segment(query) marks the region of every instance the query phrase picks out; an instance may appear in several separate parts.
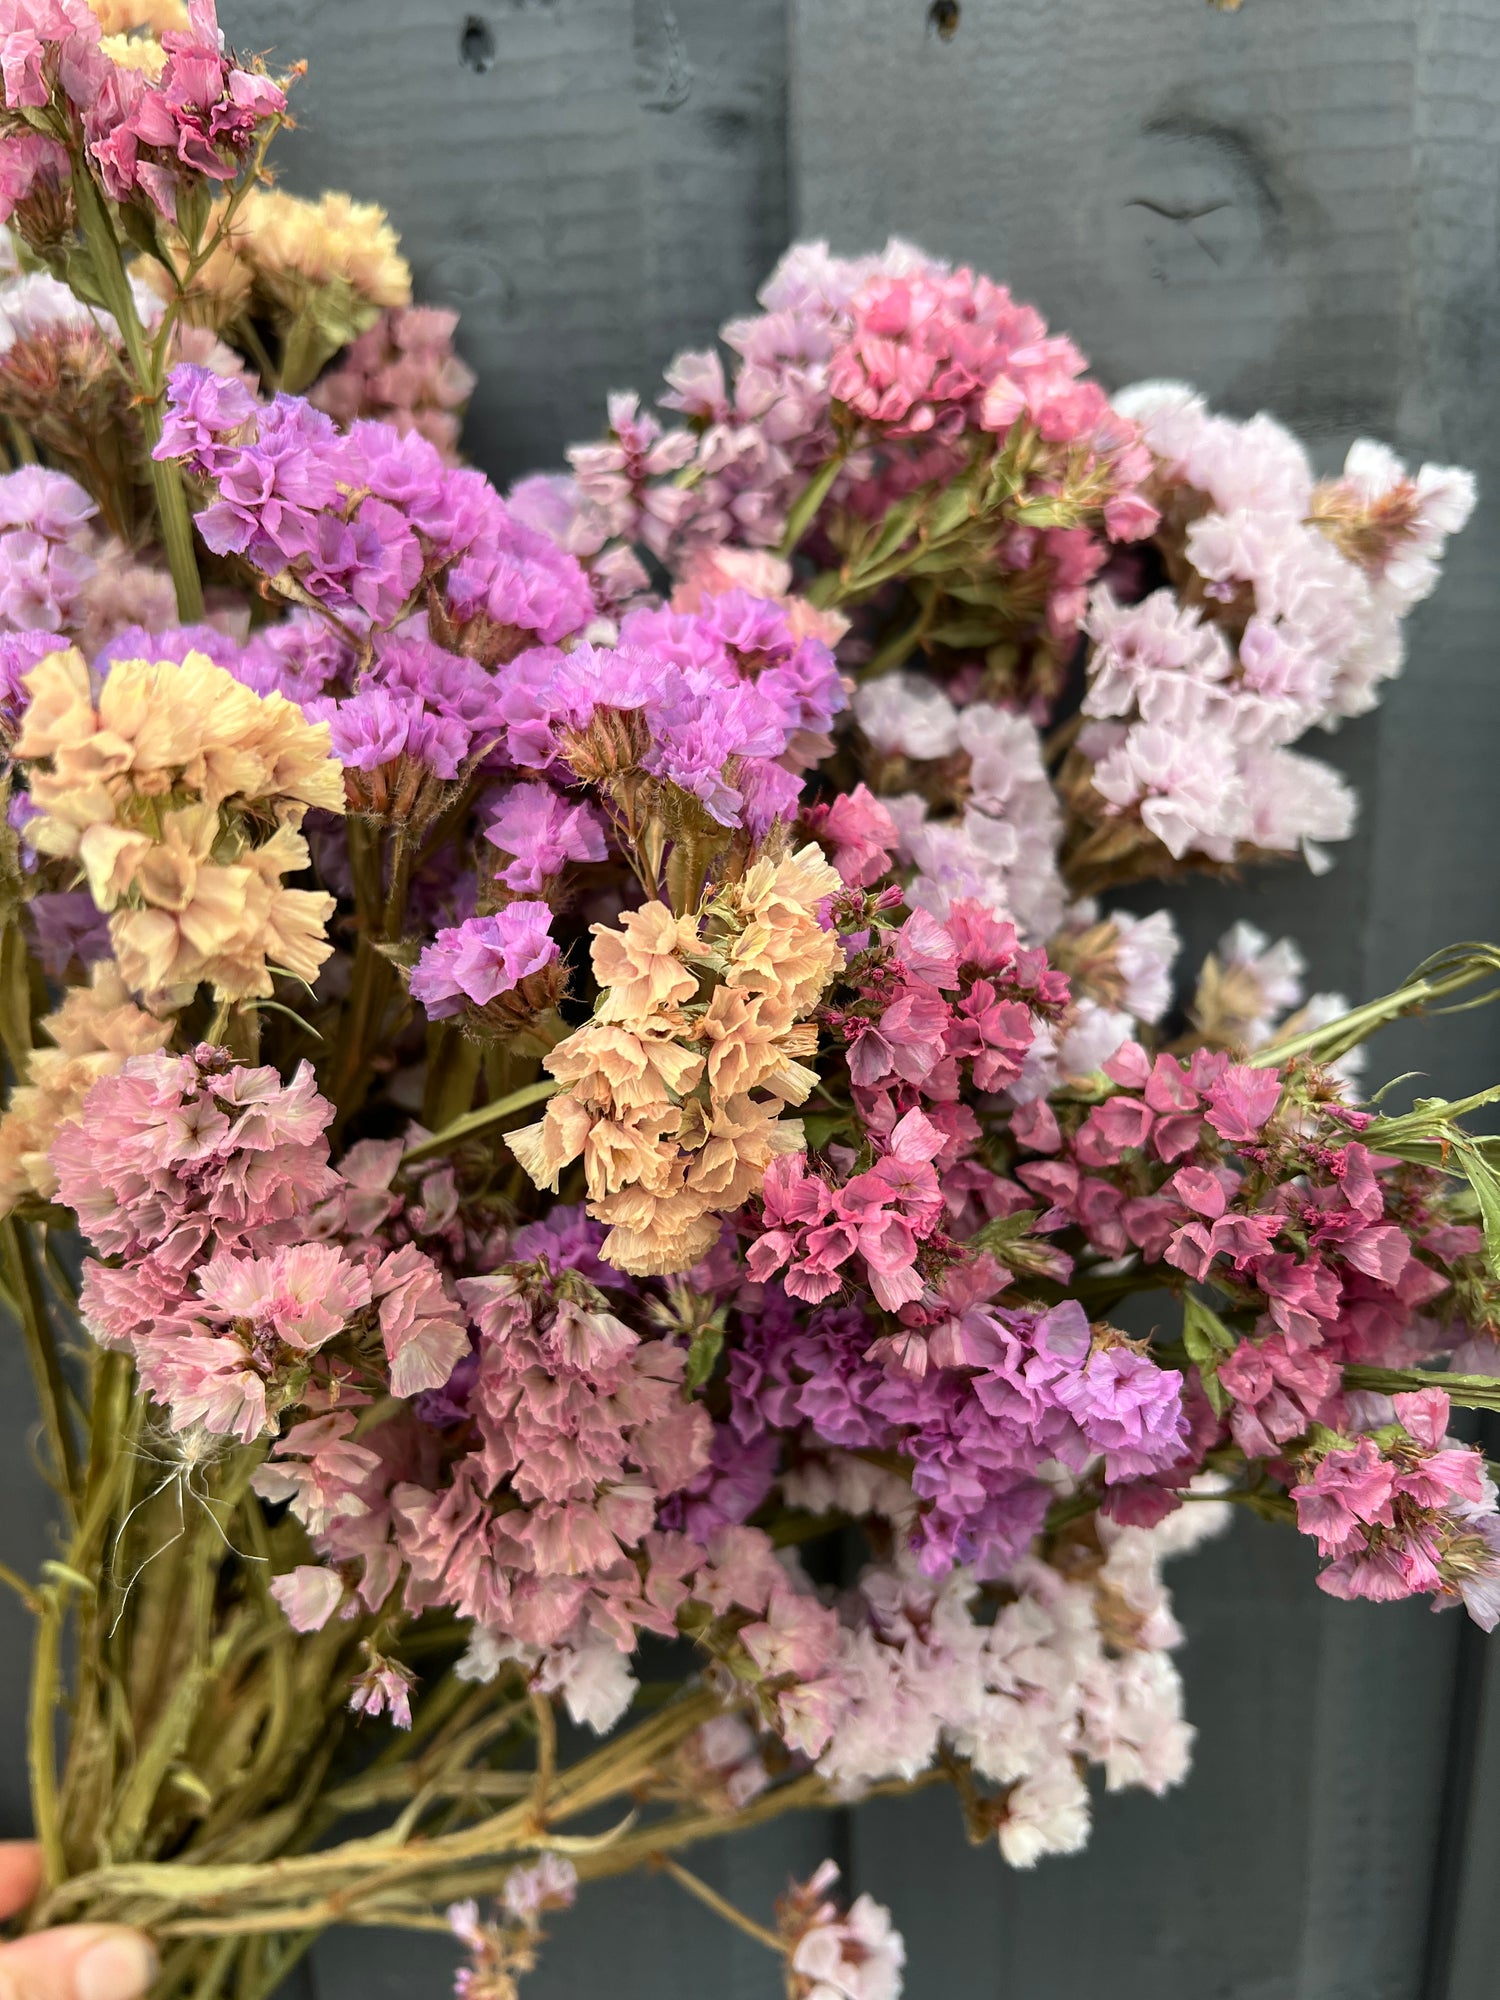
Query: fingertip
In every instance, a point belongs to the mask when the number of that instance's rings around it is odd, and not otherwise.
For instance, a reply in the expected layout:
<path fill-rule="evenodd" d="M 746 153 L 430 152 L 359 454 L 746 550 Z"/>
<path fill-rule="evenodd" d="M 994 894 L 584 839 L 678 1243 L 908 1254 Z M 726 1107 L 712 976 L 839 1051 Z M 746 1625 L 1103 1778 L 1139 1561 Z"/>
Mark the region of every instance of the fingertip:
<path fill-rule="evenodd" d="M 159 1960 L 152 1944 L 140 1933 L 122 1926 L 76 1925 L 35 1933 L 0 1947 L 0 2000 L 140 2000 L 155 1979 Z"/>
<path fill-rule="evenodd" d="M 99 1937 L 78 1956 L 74 1966 L 74 2000 L 140 2000 L 154 1981 L 160 1963 L 151 1942 L 138 1932 L 121 1928 Z"/>
<path fill-rule="evenodd" d="M 40 1850 L 35 1842 L 15 1840 L 0 1840 L 0 1918 L 8 1917 L 22 1910 L 32 1901 L 41 1885 L 42 1869 Z"/>

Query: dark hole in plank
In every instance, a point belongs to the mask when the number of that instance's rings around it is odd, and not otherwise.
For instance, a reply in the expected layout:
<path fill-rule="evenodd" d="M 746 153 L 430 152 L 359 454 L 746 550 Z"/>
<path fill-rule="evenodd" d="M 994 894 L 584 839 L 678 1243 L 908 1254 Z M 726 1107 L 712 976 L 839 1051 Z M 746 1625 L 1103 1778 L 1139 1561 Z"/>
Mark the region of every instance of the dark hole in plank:
<path fill-rule="evenodd" d="M 462 66 L 479 74 L 489 71 L 495 63 L 497 52 L 494 34 L 488 23 L 480 16 L 472 15 L 466 19 L 459 36 L 459 59 Z"/>

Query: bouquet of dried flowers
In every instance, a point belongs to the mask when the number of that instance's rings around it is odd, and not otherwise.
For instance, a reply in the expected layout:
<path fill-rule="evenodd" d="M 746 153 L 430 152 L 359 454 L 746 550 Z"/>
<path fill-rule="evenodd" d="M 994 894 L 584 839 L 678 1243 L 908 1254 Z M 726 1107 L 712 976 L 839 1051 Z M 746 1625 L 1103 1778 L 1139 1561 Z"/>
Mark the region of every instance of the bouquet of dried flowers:
<path fill-rule="evenodd" d="M 690 1843 L 800 1808 L 948 1782 L 969 1833 L 1018 1867 L 1086 1842 L 1091 1779 L 1166 1791 L 1190 1756 L 1162 1565 L 1248 1507 L 1317 1540 L 1326 1591 L 1500 1615 L 1500 1515 L 1485 1459 L 1451 1433 L 1451 1406 L 1500 1407 L 1500 1158 L 1456 1120 L 1496 1092 L 1390 1115 L 1359 1098 L 1360 1043 L 1386 1020 L 1494 992 L 1500 951 L 1462 945 L 1365 1006 L 1305 991 L 1300 953 L 1237 922 L 1179 1001 L 1173 917 L 1116 907 L 1120 887 L 1289 860 L 1321 871 L 1355 817 L 1349 786 L 1299 740 L 1373 707 L 1473 494 L 1468 476 L 1360 442 L 1330 479 L 1271 417 L 1234 422 L 1172 382 L 1106 395 L 1073 344 L 995 282 L 900 244 L 857 260 L 798 245 L 715 349 L 678 358 L 653 411 L 616 396 L 604 436 L 504 497 L 457 453 L 468 374 L 448 314 L 421 306 L 381 211 L 277 190 L 266 159 L 293 81 L 223 48 L 211 0 L 0 0 L 0 419 L 0 709 L 7 801 L 0 866 L 0 1031 L 10 1091 L 0 1138 L 0 1281 L 36 1372 L 61 1542 L 20 1591 L 36 1618 L 30 1769 L 46 1876 L 30 1925 L 84 1917 L 143 1926 L 163 1950 L 159 1995 L 262 1997 L 333 1923 L 451 1928 L 469 1949 L 459 1993 L 500 2000 L 535 1959 L 543 1916 L 599 1875 L 657 1866 L 779 1954 L 790 1995 L 879 2000 L 900 1990 L 901 1940 L 868 1897 L 843 1910 L 823 1869 L 766 1923 L 726 1905 L 678 1859 Z"/>

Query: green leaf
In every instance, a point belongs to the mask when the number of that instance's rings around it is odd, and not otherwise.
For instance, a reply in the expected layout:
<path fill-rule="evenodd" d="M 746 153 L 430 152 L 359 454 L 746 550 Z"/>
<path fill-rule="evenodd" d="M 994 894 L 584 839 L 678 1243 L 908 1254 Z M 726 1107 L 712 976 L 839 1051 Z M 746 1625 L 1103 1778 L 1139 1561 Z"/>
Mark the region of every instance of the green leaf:
<path fill-rule="evenodd" d="M 559 1085 L 551 1078 L 523 1087 L 488 1105 L 464 1115 L 442 1130 L 410 1147 L 402 1156 L 400 1165 L 410 1166 L 428 1158 L 443 1154 L 462 1141 L 505 1120 L 546 1101 L 558 1091 Z"/>
<path fill-rule="evenodd" d="M 1019 1240 L 1028 1235 L 1042 1211 L 1038 1209 L 1029 1209 L 1015 1212 L 1007 1216 L 995 1218 L 983 1225 L 969 1240 L 971 1246 L 978 1249 L 998 1250 Z"/>
<path fill-rule="evenodd" d="M 1479 1149 L 1464 1135 L 1463 1143 L 1454 1147 L 1479 1206 L 1485 1246 L 1486 1260 L 1491 1275 L 1500 1279 L 1500 1176 Z"/>
<path fill-rule="evenodd" d="M 790 509 L 780 549 L 782 555 L 789 557 L 806 533 L 831 489 L 844 464 L 844 453 L 840 451 L 831 456 L 811 479 Z"/>
<path fill-rule="evenodd" d="M 1218 1379 L 1218 1368 L 1221 1357 L 1233 1351 L 1237 1343 L 1236 1337 L 1211 1309 L 1190 1292 L 1184 1299 L 1183 1346 L 1195 1366 L 1205 1394 L 1216 1415 L 1223 1416 L 1229 1407 L 1231 1398 Z"/>
<path fill-rule="evenodd" d="M 1453 1373 L 1442 1371 L 1386 1369 L 1356 1364 L 1343 1369 L 1343 1382 L 1347 1388 L 1368 1389 L 1388 1394 L 1436 1388 L 1447 1395 L 1452 1403 L 1464 1407 L 1500 1411 L 1500 1377 Z"/>
<path fill-rule="evenodd" d="M 691 1391 L 701 1387 L 712 1375 L 724 1344 L 725 1330 L 721 1318 L 716 1316 L 696 1331 L 689 1350 L 683 1377 L 685 1389 Z"/>
<path fill-rule="evenodd" d="M 991 618 L 955 619 L 942 622 L 934 626 L 927 635 L 934 643 L 953 648 L 981 648 L 992 642 L 996 634 L 996 619 Z"/>
<path fill-rule="evenodd" d="M 838 1133 L 847 1129 L 849 1122 L 848 1115 L 843 1113 L 816 1113 L 804 1115 L 802 1121 L 807 1144 L 810 1149 L 821 1149 Z"/>
<path fill-rule="evenodd" d="M 1208 1306 L 1190 1292 L 1184 1299 L 1184 1346 L 1193 1361 L 1215 1361 L 1216 1355 L 1232 1353 L 1238 1344 L 1238 1338 Z"/>

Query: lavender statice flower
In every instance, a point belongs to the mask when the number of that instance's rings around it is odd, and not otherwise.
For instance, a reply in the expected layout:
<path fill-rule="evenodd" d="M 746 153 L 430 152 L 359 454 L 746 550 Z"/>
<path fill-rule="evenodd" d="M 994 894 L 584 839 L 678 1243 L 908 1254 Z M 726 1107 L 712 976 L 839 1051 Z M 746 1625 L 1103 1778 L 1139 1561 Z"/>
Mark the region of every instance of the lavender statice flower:
<path fill-rule="evenodd" d="M 84 591 L 97 566 L 91 522 L 98 511 L 84 489 L 66 475 L 34 465 L 0 477 L 0 629 L 55 633 L 75 623 Z"/>
<path fill-rule="evenodd" d="M 238 679 L 260 694 L 279 693 L 303 705 L 317 696 L 351 684 L 358 658 L 354 647 L 337 633 L 327 620 L 310 611 L 294 610 L 286 619 L 255 632 L 241 650 L 238 659 L 227 663 Z"/>
<path fill-rule="evenodd" d="M 88 890 L 39 892 L 26 905 L 36 940 L 37 953 L 44 971 L 52 978 L 63 979 L 74 961 L 86 966 L 109 958 L 112 954 L 107 915 L 99 910 Z"/>
<path fill-rule="evenodd" d="M 212 385 L 205 370 L 184 365 L 170 377 L 167 418 L 156 456 L 184 459 L 216 488 L 217 498 L 197 516 L 200 532 L 214 551 L 239 553 L 267 575 L 315 599 L 358 637 L 389 628 L 414 612 L 425 594 L 435 640 L 493 666 L 537 642 L 551 644 L 583 629 L 593 616 L 593 596 L 581 567 L 548 536 L 520 522 L 478 471 L 448 466 L 436 446 L 415 432 L 372 421 L 356 422 L 346 434 L 305 399 L 281 395 L 262 408 L 245 392 Z"/>
<path fill-rule="evenodd" d="M 425 948 L 411 974 L 410 991 L 433 1019 L 449 1018 L 470 1006 L 481 1009 L 524 986 L 527 981 L 559 964 L 559 948 L 550 931 L 551 911 L 545 902 L 519 899 L 491 916 L 475 917 L 454 928 L 440 931 L 434 943 Z"/>
<path fill-rule="evenodd" d="M 607 828 L 600 814 L 585 801 L 570 799 L 541 781 L 523 781 L 512 785 L 498 798 L 495 813 L 485 829 L 485 839 L 510 859 L 499 868 L 496 879 L 515 893 L 541 893 L 549 880 L 555 880 L 568 862 L 598 862 L 607 858 Z"/>

